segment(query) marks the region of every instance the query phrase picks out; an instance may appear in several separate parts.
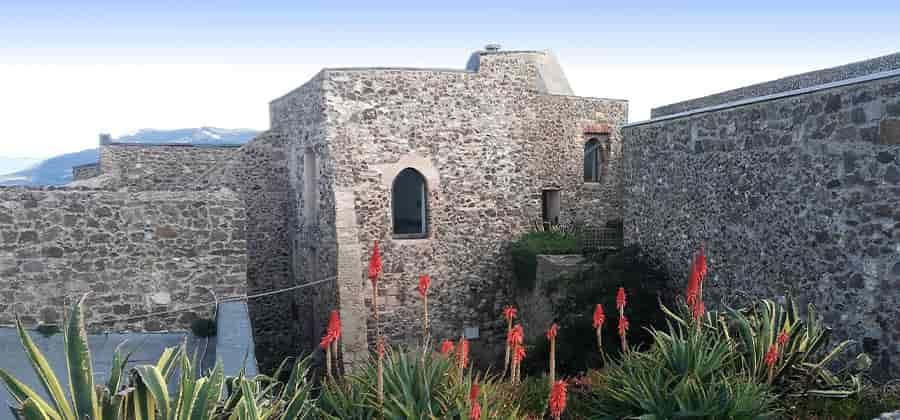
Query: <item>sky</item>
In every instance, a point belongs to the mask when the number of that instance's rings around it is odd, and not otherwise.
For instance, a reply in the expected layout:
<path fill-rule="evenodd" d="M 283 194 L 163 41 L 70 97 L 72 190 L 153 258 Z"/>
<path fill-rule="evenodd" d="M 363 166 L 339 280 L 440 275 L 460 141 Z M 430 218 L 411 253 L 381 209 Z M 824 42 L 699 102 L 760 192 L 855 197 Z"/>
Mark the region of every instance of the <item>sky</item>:
<path fill-rule="evenodd" d="M 900 51 L 900 2 L 797 1 L 781 0 L 677 2 L 670 0 L 605 2 L 528 1 L 502 2 L 457 0 L 396 2 L 343 0 L 318 1 L 84 1 L 0 0 L 0 156 L 41 158 L 95 147 L 101 131 L 117 136 L 144 128 L 168 129 L 205 126 L 268 129 L 268 102 L 303 84 L 323 67 L 384 66 L 463 68 L 470 53 L 489 43 L 500 43 L 504 49 L 550 49 L 557 55 L 576 95 L 630 100 L 630 122 L 649 118 L 649 108 L 794 74 L 851 62 Z"/>

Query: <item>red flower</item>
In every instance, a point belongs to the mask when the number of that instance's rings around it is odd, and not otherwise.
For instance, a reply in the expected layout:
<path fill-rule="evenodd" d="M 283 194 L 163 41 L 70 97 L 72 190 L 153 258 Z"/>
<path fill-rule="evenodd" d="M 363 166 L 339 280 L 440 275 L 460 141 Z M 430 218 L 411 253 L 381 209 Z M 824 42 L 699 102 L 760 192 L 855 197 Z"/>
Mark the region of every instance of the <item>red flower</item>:
<path fill-rule="evenodd" d="M 626 334 L 629 328 L 629 322 L 627 318 L 623 315 L 619 317 L 618 329 L 618 333 L 620 337 L 625 337 Z"/>
<path fill-rule="evenodd" d="M 625 291 L 623 287 L 620 287 L 618 290 L 616 300 L 616 305 L 617 309 L 620 313 L 625 310 L 624 309 L 626 305 L 626 295 Z"/>
<path fill-rule="evenodd" d="M 481 407 L 477 401 L 472 401 L 469 415 L 469 419 L 472 420 L 480 420 L 481 418 Z"/>
<path fill-rule="evenodd" d="M 514 306 L 510 305 L 507 306 L 503 308 L 503 316 L 508 322 L 517 317 L 517 310 Z"/>
<path fill-rule="evenodd" d="M 460 341 L 457 347 L 457 361 L 459 369 L 465 369 L 469 362 L 468 358 L 469 354 L 469 344 L 465 337 L 461 337 Z"/>
<path fill-rule="evenodd" d="M 691 308 L 692 314 L 694 320 L 700 320 L 703 316 L 705 312 L 705 303 L 701 300 L 697 300 Z"/>
<path fill-rule="evenodd" d="M 373 287 L 377 285 L 378 278 L 382 271 L 382 262 L 378 244 L 378 241 L 375 241 L 371 257 L 369 263 L 368 276 L 373 285 Z"/>
<path fill-rule="evenodd" d="M 327 350 L 330 346 L 331 344 L 334 340 L 334 338 L 330 333 L 326 333 L 320 342 L 320 348 L 324 350 Z"/>
<path fill-rule="evenodd" d="M 766 365 L 770 368 L 774 366 L 777 361 L 779 357 L 779 349 L 777 344 L 773 343 L 765 355 L 764 361 Z"/>
<path fill-rule="evenodd" d="M 478 402 L 479 386 L 477 383 L 473 383 L 471 387 L 469 396 L 471 407 L 469 417 L 470 420 L 479 420 L 481 417 L 481 408 Z"/>
<path fill-rule="evenodd" d="M 418 290 L 423 299 L 426 295 L 430 284 L 431 278 L 427 275 L 421 275 L 419 279 Z"/>
<path fill-rule="evenodd" d="M 444 340 L 441 345 L 440 352 L 442 355 L 447 356 L 454 351 L 454 343 L 450 340 Z"/>
<path fill-rule="evenodd" d="M 597 329 L 601 328 L 605 321 L 605 315 L 602 304 L 597 304 L 593 316 L 593 328 Z"/>
<path fill-rule="evenodd" d="M 698 253 L 693 260 L 691 266 L 686 294 L 686 300 L 688 305 L 693 309 L 696 304 L 701 298 L 700 296 L 702 283 L 707 273 L 707 265 L 703 247 L 701 246 Z"/>
<path fill-rule="evenodd" d="M 554 419 L 559 420 L 566 407 L 567 391 L 567 386 L 565 380 L 559 380 L 553 384 L 550 392 L 549 401 L 550 414 Z"/>
<path fill-rule="evenodd" d="M 524 345 L 520 343 L 513 345 L 513 359 L 515 363 L 520 363 L 525 358 L 526 354 L 526 350 Z"/>
<path fill-rule="evenodd" d="M 557 324 L 553 323 L 547 332 L 547 336 L 548 340 L 555 340 L 558 334 L 558 330 L 559 328 Z"/>
<path fill-rule="evenodd" d="M 333 335 L 335 340 L 341 337 L 341 322 L 340 318 L 339 311 L 335 310 L 332 310 L 329 320 L 327 330 L 329 334 Z"/>
<path fill-rule="evenodd" d="M 786 331 L 782 331 L 778 336 L 777 338 L 777 342 L 780 347 L 784 347 L 788 342 L 789 340 L 789 336 Z"/>
<path fill-rule="evenodd" d="M 509 331 L 507 340 L 510 345 L 522 344 L 524 338 L 523 329 L 521 325 L 522 324 L 518 324 Z"/>

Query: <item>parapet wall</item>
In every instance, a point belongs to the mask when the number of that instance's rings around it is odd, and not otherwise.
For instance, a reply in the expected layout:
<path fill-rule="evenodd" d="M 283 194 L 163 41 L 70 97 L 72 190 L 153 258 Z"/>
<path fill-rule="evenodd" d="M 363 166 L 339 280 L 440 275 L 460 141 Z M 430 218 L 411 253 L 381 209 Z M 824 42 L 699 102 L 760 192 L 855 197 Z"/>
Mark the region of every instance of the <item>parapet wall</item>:
<path fill-rule="evenodd" d="M 801 74 L 731 90 L 708 96 L 676 103 L 655 108 L 651 110 L 651 118 L 657 118 L 703 108 L 751 98 L 780 93 L 849 79 L 886 71 L 900 69 L 900 52 L 889 55 L 835 67 Z"/>
<path fill-rule="evenodd" d="M 896 304 L 900 279 L 900 75 L 709 112 L 628 126 L 623 130 L 627 150 L 625 162 L 625 234 L 627 243 L 637 243 L 654 255 L 659 256 L 675 278 L 687 271 L 692 252 L 705 243 L 710 267 L 708 304 L 724 302 L 734 305 L 745 303 L 752 297 L 777 298 L 793 294 L 802 304 L 814 303 L 838 338 L 853 338 L 875 357 L 879 375 L 900 375 L 900 311 Z"/>
<path fill-rule="evenodd" d="M 116 188 L 127 188 L 135 190 L 159 190 L 182 191 L 191 189 L 194 184 L 208 172 L 222 165 L 233 157 L 239 145 L 217 146 L 206 146 L 171 144 L 152 145 L 113 143 L 100 145 L 100 170 L 104 176 L 108 177 L 108 186 Z"/>
<path fill-rule="evenodd" d="M 235 193 L 227 190 L 179 192 L 120 192 L 85 190 L 0 188 L 0 325 L 12 324 L 17 313 L 26 324 L 60 322 L 65 305 L 89 292 L 87 320 L 93 330 L 113 331 L 134 330 L 140 331 L 185 330 L 196 318 L 213 316 L 214 306 L 191 309 L 167 316 L 142 319 L 129 319 L 156 312 L 187 309 L 193 305 L 245 294 L 246 274 L 245 209 Z"/>

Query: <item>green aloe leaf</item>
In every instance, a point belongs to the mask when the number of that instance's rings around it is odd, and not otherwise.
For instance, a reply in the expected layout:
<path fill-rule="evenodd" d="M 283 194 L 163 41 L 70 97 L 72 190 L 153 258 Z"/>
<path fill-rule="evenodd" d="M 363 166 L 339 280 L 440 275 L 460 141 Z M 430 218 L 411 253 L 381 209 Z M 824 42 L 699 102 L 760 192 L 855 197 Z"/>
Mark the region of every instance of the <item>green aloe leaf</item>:
<path fill-rule="evenodd" d="M 146 388 L 159 411 L 160 418 L 164 420 L 169 419 L 169 399 L 167 385 L 163 375 L 157 367 L 153 366 L 140 366 L 135 368 L 135 372 L 140 376 L 141 382 Z"/>
<path fill-rule="evenodd" d="M 51 406 L 39 396 L 36 392 L 1 368 L 0 370 L 0 378 L 4 383 L 12 397 L 22 406 L 27 400 L 41 407 L 43 411 L 47 413 L 51 419 L 57 420 L 61 419 L 60 414 L 53 410 Z"/>
<path fill-rule="evenodd" d="M 30 399 L 25 401 L 22 405 L 22 415 L 25 420 L 50 420 L 51 418 L 47 412 L 44 409 L 42 405 L 37 403 L 33 400 Z"/>
<path fill-rule="evenodd" d="M 78 419 L 88 418 L 97 419 L 101 416 L 94 387 L 91 358 L 84 321 L 83 305 L 87 295 L 85 295 L 77 304 L 72 307 L 65 329 L 65 350 L 69 379 L 70 390 L 74 404 L 74 410 Z"/>
<path fill-rule="evenodd" d="M 52 400 L 60 417 L 67 420 L 76 420 L 75 415 L 67 399 L 59 380 L 53 371 L 45 357 L 35 344 L 27 332 L 18 317 L 16 323 L 18 334 L 23 347 L 40 382 L 43 387 Z"/>

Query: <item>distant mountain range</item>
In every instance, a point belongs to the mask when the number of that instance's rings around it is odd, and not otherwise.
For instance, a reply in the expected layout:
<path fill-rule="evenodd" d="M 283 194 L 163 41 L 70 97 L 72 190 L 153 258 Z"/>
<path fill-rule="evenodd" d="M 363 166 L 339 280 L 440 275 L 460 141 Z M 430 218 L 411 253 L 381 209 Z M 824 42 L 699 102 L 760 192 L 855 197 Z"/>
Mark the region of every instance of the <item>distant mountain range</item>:
<path fill-rule="evenodd" d="M 97 162 L 99 158 L 99 150 L 95 148 L 73 153 L 65 154 L 37 162 L 32 162 L 28 165 L 14 169 L 10 172 L 0 172 L 0 185 L 13 186 L 61 185 L 72 181 L 72 167 Z M 114 138 L 112 142 L 143 144 L 181 144 L 204 145 L 226 145 L 243 144 L 251 140 L 257 135 L 258 131 L 243 129 L 226 129 L 211 127 L 168 130 L 142 129 L 134 133 Z M 0 158 L 0 170 L 4 169 L 4 158 Z"/>
<path fill-rule="evenodd" d="M 0 157 L 0 174 L 8 174 L 26 169 L 42 160 L 38 158 L 4 157 Z"/>

